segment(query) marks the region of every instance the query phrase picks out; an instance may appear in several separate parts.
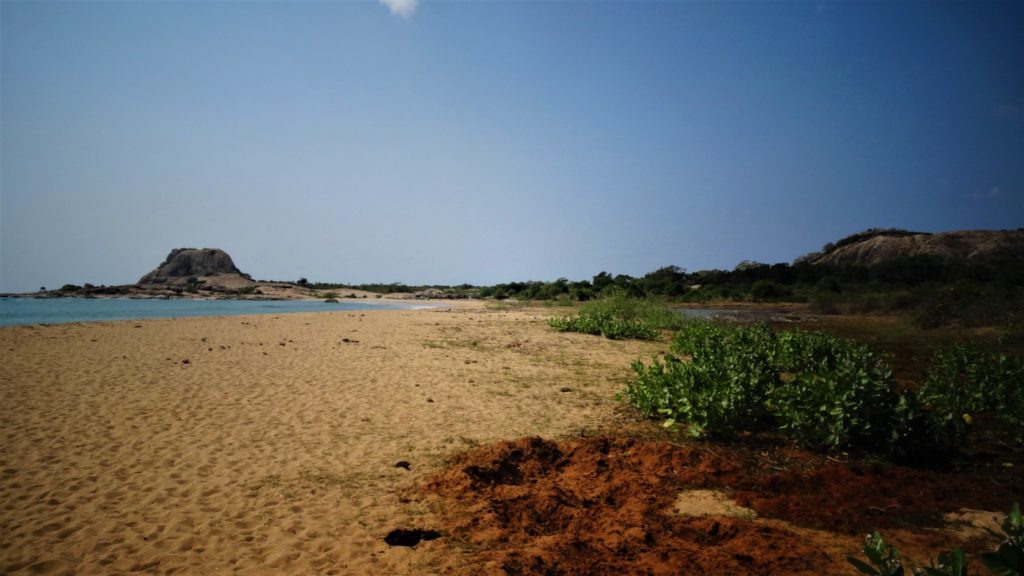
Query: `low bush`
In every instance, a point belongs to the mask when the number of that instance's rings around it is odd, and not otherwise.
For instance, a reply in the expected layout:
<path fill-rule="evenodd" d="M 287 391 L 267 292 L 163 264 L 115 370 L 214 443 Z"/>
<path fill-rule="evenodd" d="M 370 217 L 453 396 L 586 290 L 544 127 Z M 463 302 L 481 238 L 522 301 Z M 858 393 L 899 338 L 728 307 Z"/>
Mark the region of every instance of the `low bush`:
<path fill-rule="evenodd" d="M 664 361 L 654 359 L 649 366 L 637 360 L 632 366 L 637 378 L 628 382 L 623 395 L 647 416 L 661 416 L 670 427 L 682 421 L 692 436 L 728 437 L 745 430 L 754 431 L 775 428 L 797 443 L 810 448 L 833 450 L 856 448 L 899 454 L 919 438 L 923 427 L 915 396 L 897 393 L 887 359 L 866 345 L 822 334 L 799 331 L 776 333 L 764 326 L 733 327 L 691 320 L 678 332 Z M 678 355 L 690 355 L 688 363 Z"/>
<path fill-rule="evenodd" d="M 558 317 L 549 320 L 549 325 L 558 330 L 600 335 L 614 339 L 624 338 L 653 340 L 661 337 L 661 329 L 673 329 L 683 324 L 681 315 L 667 308 L 662 302 L 651 299 L 635 298 L 620 290 L 611 290 L 609 294 L 598 300 L 589 301 L 581 305 L 576 316 Z"/>
<path fill-rule="evenodd" d="M 920 396 L 930 409 L 930 414 L 944 440 L 954 445 L 964 441 L 978 414 L 990 414 L 1005 425 L 1019 444 L 1024 442 L 1024 358 L 980 349 L 974 346 L 959 345 L 937 350 L 934 354 L 924 383 L 920 390 Z"/>
<path fill-rule="evenodd" d="M 790 296 L 792 295 L 792 291 L 769 280 L 758 280 L 751 285 L 751 295 L 754 301 L 771 301 Z"/>
<path fill-rule="evenodd" d="M 848 447 L 881 448 L 890 453 L 899 451 L 902 438 L 902 426 L 895 426 L 899 419 L 900 396 L 895 392 L 886 368 L 866 358 L 838 364 L 830 369 L 801 372 L 771 389 L 768 394 L 769 407 L 783 433 L 802 446 L 824 450 L 841 450 Z"/>
<path fill-rule="evenodd" d="M 660 337 L 660 331 L 641 322 L 617 317 L 605 311 L 596 311 L 585 313 L 581 312 L 577 317 L 553 318 L 549 320 L 549 325 L 558 330 L 604 336 L 611 339 L 632 339 L 653 340 Z"/>
<path fill-rule="evenodd" d="M 764 409 L 763 395 L 767 386 L 749 382 L 754 378 L 749 373 L 712 362 L 685 362 L 672 355 L 667 355 L 663 363 L 655 359 L 649 367 L 638 360 L 632 365 L 638 379 L 627 383 L 625 394 L 646 416 L 664 416 L 666 427 L 674 427 L 683 422 L 692 437 L 712 436 L 716 437 L 731 436 L 739 432 L 759 427 L 767 415 Z M 765 377 L 773 377 L 770 373 L 761 371 Z"/>
<path fill-rule="evenodd" d="M 637 361 L 631 366 L 637 377 L 627 383 L 623 395 L 649 417 L 662 417 L 670 427 L 683 422 L 691 436 L 730 437 L 741 431 L 777 430 L 803 447 L 830 451 L 860 449 L 891 455 L 910 454 L 922 448 L 961 447 L 977 415 L 985 414 L 1001 424 L 1019 444 L 1024 442 L 1024 358 L 963 346 L 937 350 L 925 382 L 919 390 L 898 391 L 888 357 L 863 344 L 825 334 L 796 331 L 776 333 L 764 326 L 740 327 L 690 320 L 678 331 L 664 360 L 655 359 L 649 364 Z"/>

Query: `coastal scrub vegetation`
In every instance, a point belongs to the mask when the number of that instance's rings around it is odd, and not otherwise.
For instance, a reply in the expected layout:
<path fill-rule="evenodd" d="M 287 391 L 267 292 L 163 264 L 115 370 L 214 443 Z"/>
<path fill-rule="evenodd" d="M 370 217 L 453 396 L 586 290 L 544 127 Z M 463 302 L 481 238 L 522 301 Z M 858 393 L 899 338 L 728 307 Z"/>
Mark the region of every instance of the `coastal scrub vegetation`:
<path fill-rule="evenodd" d="M 460 297 L 471 296 L 495 300 L 585 302 L 599 299 L 615 290 L 636 298 L 657 298 L 668 302 L 714 304 L 745 302 L 766 303 L 802 303 L 821 314 L 894 314 L 903 316 L 916 326 L 929 329 L 955 325 L 964 327 L 1003 326 L 1011 338 L 1024 332 L 1021 328 L 1024 306 L 1024 266 L 987 267 L 947 261 L 928 256 L 915 256 L 896 259 L 872 266 L 838 266 L 804 261 L 772 264 L 744 261 L 731 270 L 708 270 L 689 272 L 679 266 L 666 266 L 640 277 L 601 271 L 589 280 L 571 281 L 563 277 L 551 282 L 530 281 L 505 283 L 482 287 L 435 287 Z M 386 291 L 411 292 L 423 287 L 389 285 Z M 381 287 L 370 285 L 359 288 L 381 292 Z M 1009 324 L 1016 318 L 1017 330 Z"/>
<path fill-rule="evenodd" d="M 949 444 L 960 444 L 972 428 L 973 420 L 972 414 L 991 414 L 1010 430 L 1016 443 L 1024 444 L 1024 390 L 1021 386 L 1024 381 L 1024 358 L 968 345 L 956 345 L 935 351 L 926 379 L 919 391 L 919 396 L 924 403 L 931 407 L 937 431 Z"/>
<path fill-rule="evenodd" d="M 1024 394 L 1018 388 L 1024 374 L 1022 358 L 961 347 L 936 351 L 929 376 L 919 390 L 901 390 L 896 386 L 889 357 L 865 344 L 820 333 L 798 331 L 775 332 L 764 325 L 749 327 L 729 326 L 691 319 L 677 332 L 663 361 L 654 357 L 649 365 L 637 359 L 632 366 L 636 376 L 625 385 L 624 397 L 648 417 L 663 418 L 667 427 L 683 426 L 692 437 L 727 438 L 746 432 L 776 430 L 800 446 L 823 451 L 857 450 L 895 456 L 907 455 L 919 449 L 959 449 L 977 418 L 990 418 L 1002 424 L 1014 441 L 1024 442 Z"/>
<path fill-rule="evenodd" d="M 554 317 L 549 320 L 549 325 L 558 330 L 598 335 L 613 339 L 629 338 L 633 339 L 654 340 L 661 337 L 661 330 L 677 329 L 683 323 L 679 313 L 672 311 L 661 302 L 654 299 L 633 297 L 622 290 L 611 290 L 599 300 L 590 301 L 581 305 L 576 315 L 561 317 Z"/>
<path fill-rule="evenodd" d="M 929 234 L 897 229 L 873 229 L 847 236 L 791 263 L 769 264 L 745 260 L 730 270 L 714 269 L 691 272 L 677 265 L 664 266 L 639 277 L 602 271 L 589 279 L 571 280 L 563 277 L 552 281 L 514 281 L 487 286 L 461 285 L 408 285 L 401 283 L 352 284 L 320 282 L 300 279 L 298 286 L 317 291 L 361 290 L 381 295 L 391 293 L 427 293 L 431 297 L 459 299 L 468 298 L 567 305 L 599 300 L 615 291 L 637 298 L 653 298 L 672 303 L 723 304 L 743 302 L 766 303 L 803 303 L 819 314 L 899 314 L 920 328 L 1002 326 L 1006 340 L 1024 341 L 1024 264 L 1011 260 L 999 265 L 926 255 L 894 257 L 871 264 L 836 264 L 825 258 L 846 247 L 878 237 L 933 236 Z"/>

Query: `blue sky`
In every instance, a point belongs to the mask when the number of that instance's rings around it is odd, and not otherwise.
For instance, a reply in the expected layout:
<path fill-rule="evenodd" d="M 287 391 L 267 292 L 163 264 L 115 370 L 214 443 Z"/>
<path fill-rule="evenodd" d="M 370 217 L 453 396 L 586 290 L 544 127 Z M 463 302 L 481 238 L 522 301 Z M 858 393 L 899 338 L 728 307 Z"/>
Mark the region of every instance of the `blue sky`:
<path fill-rule="evenodd" d="M 24 291 L 70 283 L 128 284 L 156 266 L 174 246 L 219 247 L 229 251 L 240 268 L 259 278 L 455 284 L 590 277 L 600 271 L 640 275 L 671 263 L 690 269 L 731 268 L 742 260 L 789 261 L 830 241 L 871 226 L 932 230 L 1024 227 L 1024 4 L 1017 2 L 919 2 L 391 1 L 392 7 L 369 1 L 98 2 L 0 0 L 2 187 L 0 202 L 0 291 Z"/>

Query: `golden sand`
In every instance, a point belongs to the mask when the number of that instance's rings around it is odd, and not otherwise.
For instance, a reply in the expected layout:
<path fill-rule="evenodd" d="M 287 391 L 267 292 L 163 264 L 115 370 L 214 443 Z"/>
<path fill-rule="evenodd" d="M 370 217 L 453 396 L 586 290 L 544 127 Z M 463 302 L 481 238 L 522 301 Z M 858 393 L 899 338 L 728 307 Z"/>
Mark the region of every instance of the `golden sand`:
<path fill-rule="evenodd" d="M 444 465 L 445 458 L 477 444 L 529 435 L 553 438 L 612 426 L 621 405 L 612 398 L 628 375 L 629 361 L 655 353 L 659 345 L 558 333 L 545 326 L 546 312 L 469 307 L 450 310 L 378 311 L 133 321 L 0 329 L 0 573 L 102 574 L 135 571 L 160 574 L 429 574 L 461 566 L 460 554 L 441 539 L 410 548 L 388 546 L 382 539 L 392 528 L 437 528 L 432 501 L 411 497 L 409 488 Z M 404 459 L 411 470 L 394 466 Z"/>

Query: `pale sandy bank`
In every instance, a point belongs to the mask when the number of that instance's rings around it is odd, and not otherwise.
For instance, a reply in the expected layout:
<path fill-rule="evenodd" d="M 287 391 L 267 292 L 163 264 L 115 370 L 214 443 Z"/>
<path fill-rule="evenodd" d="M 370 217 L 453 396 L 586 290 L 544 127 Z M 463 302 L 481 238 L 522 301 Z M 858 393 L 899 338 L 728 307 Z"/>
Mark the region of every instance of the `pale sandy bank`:
<path fill-rule="evenodd" d="M 437 527 L 429 500 L 407 499 L 408 488 L 443 465 L 446 457 L 477 444 L 527 435 L 555 437 L 614 426 L 622 406 L 611 398 L 628 375 L 629 361 L 654 353 L 660 346 L 554 332 L 545 325 L 543 311 L 449 310 L 385 311 L 117 322 L 86 325 L 0 328 L 0 573 L 108 574 L 135 571 L 164 574 L 430 574 L 460 566 L 460 554 L 441 539 L 411 548 L 389 547 L 382 539 L 393 527 Z M 393 466 L 403 460 L 410 463 L 410 471 Z"/>

